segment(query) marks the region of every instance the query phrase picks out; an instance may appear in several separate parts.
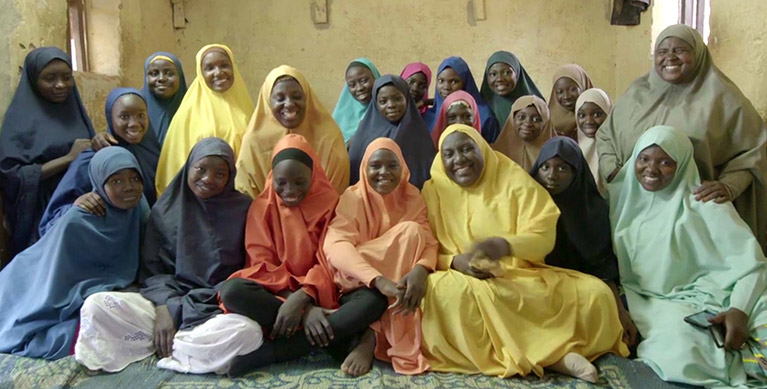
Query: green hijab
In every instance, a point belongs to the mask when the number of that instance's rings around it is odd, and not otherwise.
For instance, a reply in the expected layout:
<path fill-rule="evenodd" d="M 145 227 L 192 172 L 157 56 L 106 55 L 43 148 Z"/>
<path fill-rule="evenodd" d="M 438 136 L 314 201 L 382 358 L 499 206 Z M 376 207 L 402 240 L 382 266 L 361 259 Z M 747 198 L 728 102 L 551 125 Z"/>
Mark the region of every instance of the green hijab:
<path fill-rule="evenodd" d="M 499 124 L 502 129 L 510 113 L 512 105 L 519 97 L 529 95 L 534 95 L 544 99 L 530 76 L 515 55 L 506 51 L 497 51 L 491 55 L 486 64 L 483 81 L 481 85 L 480 94 L 492 111 Z M 514 71 L 517 77 L 515 88 L 508 95 L 502 96 L 495 93 L 488 83 L 488 73 L 492 65 L 500 62 L 509 65 Z"/>
<path fill-rule="evenodd" d="M 599 157 L 600 173 L 604 179 L 617 167 L 623 166 L 629 158 L 636 142 L 645 130 L 657 125 L 669 125 L 680 130 L 690 138 L 694 147 L 694 158 L 702 180 L 718 180 L 726 185 L 735 199 L 734 204 L 738 212 L 755 233 L 763 249 L 767 240 L 767 197 L 765 191 L 767 168 L 767 130 L 763 120 L 750 102 L 732 81 L 715 66 L 701 36 L 696 30 L 684 25 L 674 25 L 665 29 L 657 38 L 656 49 L 667 37 L 678 37 L 693 47 L 695 57 L 694 78 L 687 83 L 673 84 L 664 81 L 653 69 L 633 82 L 625 94 L 618 100 L 597 134 L 597 150 Z"/>
<path fill-rule="evenodd" d="M 765 259 L 756 240 L 746 224 L 742 221 L 731 204 L 704 203 L 695 200 L 692 191 L 702 183 L 693 157 L 693 145 L 684 133 L 669 126 L 656 126 L 646 131 L 638 140 L 625 167 L 608 186 L 610 202 L 610 214 L 614 246 L 618 260 L 622 285 L 628 290 L 645 297 L 682 301 L 695 305 L 699 309 L 708 308 L 717 312 L 735 306 L 748 314 L 762 290 L 747 290 L 735 291 L 737 283 L 749 275 L 760 274 L 764 279 Z M 655 192 L 646 191 L 636 178 L 634 167 L 638 154 L 652 144 L 661 147 L 677 164 L 676 173 L 671 183 L 665 188 Z M 635 312 L 629 298 L 629 308 L 633 316 L 653 313 Z"/>
<path fill-rule="evenodd" d="M 333 118 L 340 127 L 345 142 L 348 143 L 351 138 L 356 132 L 360 122 L 364 115 L 368 105 L 360 103 L 351 94 L 345 81 L 344 85 L 332 115 Z M 363 65 L 372 72 L 374 79 L 380 78 L 380 73 L 371 60 L 364 58 L 358 58 L 350 62 L 346 69 L 344 75 L 351 67 Z"/>

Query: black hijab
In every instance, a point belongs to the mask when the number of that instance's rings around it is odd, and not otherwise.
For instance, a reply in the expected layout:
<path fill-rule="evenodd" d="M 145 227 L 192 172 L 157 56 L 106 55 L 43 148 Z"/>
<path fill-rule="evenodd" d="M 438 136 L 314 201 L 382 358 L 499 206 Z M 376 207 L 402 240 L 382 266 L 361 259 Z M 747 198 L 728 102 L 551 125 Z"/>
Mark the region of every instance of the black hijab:
<path fill-rule="evenodd" d="M 36 85 L 40 72 L 53 60 L 65 61 L 71 68 L 70 57 L 60 49 L 53 47 L 43 47 L 31 51 L 26 57 L 18 87 L 5 115 L 0 132 L 0 186 L 2 190 L 5 215 L 10 225 L 12 238 L 11 255 L 16 254 L 36 241 L 38 223 L 50 197 L 64 173 L 60 173 L 42 180 L 42 164 L 67 154 L 77 138 L 92 138 L 95 132 L 83 105 L 76 84 L 66 100 L 61 103 L 50 102 L 41 96 Z"/>
<path fill-rule="evenodd" d="M 539 167 L 548 160 L 558 156 L 573 167 L 574 178 L 569 187 L 560 193 L 551 196 L 561 212 L 557 225 L 557 235 L 554 249 L 545 259 L 546 264 L 575 270 L 593 275 L 604 280 L 618 281 L 617 261 L 612 248 L 608 204 L 601 196 L 593 177 L 577 143 L 566 137 L 558 136 L 550 139 L 544 144 L 536 161 L 529 173 L 535 178 Z"/>
<path fill-rule="evenodd" d="M 410 96 L 408 85 L 401 77 L 393 75 L 385 75 L 375 80 L 371 102 L 368 107 L 355 135 L 350 142 L 350 185 L 354 185 L 359 179 L 359 171 L 361 162 L 368 145 L 377 138 L 382 137 L 393 139 L 401 149 L 411 174 L 409 182 L 420 189 L 426 180 L 430 179 L 430 168 L 436 153 L 429 131 L 418 109 Z M 393 124 L 379 112 L 376 103 L 379 90 L 386 85 L 392 85 L 404 95 L 407 100 L 406 112 L 397 124 Z"/>
<path fill-rule="evenodd" d="M 142 295 L 157 305 L 167 305 L 177 328 L 185 328 L 195 325 L 220 312 L 216 296 L 219 284 L 227 279 L 231 273 L 242 268 L 245 262 L 244 231 L 247 212 L 252 199 L 234 189 L 235 169 L 234 152 L 228 144 L 220 138 L 210 137 L 199 141 L 191 151 L 184 167 L 176 176 L 152 209 L 141 254 L 141 281 L 145 286 L 141 291 Z M 207 156 L 217 156 L 223 158 L 229 166 L 229 178 L 224 192 L 215 197 L 203 200 L 198 198 L 188 186 L 187 180 L 192 164 Z"/>

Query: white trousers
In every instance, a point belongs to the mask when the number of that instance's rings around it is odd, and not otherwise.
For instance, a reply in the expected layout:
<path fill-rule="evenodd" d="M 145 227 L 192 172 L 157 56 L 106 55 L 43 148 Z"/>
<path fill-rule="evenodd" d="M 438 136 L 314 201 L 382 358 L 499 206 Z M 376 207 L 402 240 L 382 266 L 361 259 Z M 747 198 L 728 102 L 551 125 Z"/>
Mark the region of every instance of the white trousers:
<path fill-rule="evenodd" d="M 101 292 L 90 296 L 85 300 L 80 313 L 80 331 L 75 346 L 75 359 L 89 369 L 111 372 L 121 371 L 131 363 L 144 359 L 155 352 L 153 334 L 155 318 L 155 306 L 137 293 L 113 292 Z M 244 316 L 236 314 L 220 314 L 191 329 L 177 332 L 174 338 L 172 356 L 158 361 L 158 367 L 185 373 L 203 374 L 208 373 L 224 374 L 234 357 L 255 351 L 263 342 L 263 333 L 259 324 Z"/>

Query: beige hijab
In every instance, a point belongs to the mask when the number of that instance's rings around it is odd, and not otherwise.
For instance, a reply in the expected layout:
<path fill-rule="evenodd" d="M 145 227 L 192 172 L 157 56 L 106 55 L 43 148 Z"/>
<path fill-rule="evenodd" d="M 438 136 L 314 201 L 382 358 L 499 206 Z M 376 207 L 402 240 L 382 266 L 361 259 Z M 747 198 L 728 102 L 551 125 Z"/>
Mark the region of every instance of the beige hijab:
<path fill-rule="evenodd" d="M 518 98 L 511 107 L 511 113 L 508 117 L 504 126 L 499 136 L 496 141 L 491 147 L 495 150 L 501 152 L 527 171 L 533 166 L 545 142 L 556 135 L 551 125 L 549 109 L 545 102 L 539 97 L 532 95 L 529 95 Z M 518 134 L 516 129 L 513 124 L 513 118 L 518 111 L 529 106 L 534 106 L 542 117 L 544 127 L 538 137 L 531 142 L 524 141 Z"/>
<path fill-rule="evenodd" d="M 593 87 L 591 80 L 585 70 L 580 66 L 576 64 L 567 64 L 559 68 L 554 74 L 551 94 L 549 100 L 549 107 L 551 114 L 552 127 L 558 135 L 568 136 L 575 139 L 575 132 L 576 126 L 575 113 L 569 111 L 558 102 L 554 86 L 559 79 L 565 77 L 574 81 L 579 87 L 582 92 Z"/>
<path fill-rule="evenodd" d="M 733 82 L 715 66 L 701 36 L 696 30 L 684 25 L 674 25 L 665 29 L 657 38 L 656 49 L 666 37 L 678 37 L 693 47 L 695 57 L 694 78 L 687 83 L 672 84 L 665 81 L 653 70 L 633 82 L 627 91 L 616 103 L 612 112 L 597 132 L 597 146 L 601 176 L 606 177 L 615 169 L 624 165 L 630 158 L 637 139 L 648 129 L 657 125 L 667 125 L 682 130 L 692 141 L 694 148 L 694 157 L 702 180 L 718 180 L 726 185 L 735 199 L 734 204 L 740 215 L 753 230 L 763 248 L 767 239 L 767 198 L 765 192 L 767 165 L 767 129 L 763 120 L 750 102 Z"/>
<path fill-rule="evenodd" d="M 596 138 L 590 138 L 584 135 L 579 127 L 577 133 L 577 141 L 588 164 L 591 172 L 594 178 L 600 193 L 604 196 L 606 192 L 604 185 L 604 181 L 599 174 L 599 164 L 596 146 Z M 576 115 L 581 106 L 587 102 L 595 104 L 603 110 L 605 114 L 609 114 L 612 108 L 612 103 L 608 95 L 603 90 L 596 88 L 592 88 L 582 92 L 577 101 L 575 107 L 575 113 Z"/>

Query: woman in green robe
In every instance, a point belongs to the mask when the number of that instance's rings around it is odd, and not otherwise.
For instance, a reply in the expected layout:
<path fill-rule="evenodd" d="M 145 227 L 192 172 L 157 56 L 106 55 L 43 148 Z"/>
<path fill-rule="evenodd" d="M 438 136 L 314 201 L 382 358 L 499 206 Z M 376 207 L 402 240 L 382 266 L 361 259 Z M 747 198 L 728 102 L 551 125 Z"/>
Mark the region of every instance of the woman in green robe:
<path fill-rule="evenodd" d="M 655 125 L 670 125 L 682 131 L 693 141 L 694 157 L 703 182 L 694 192 L 697 201 L 721 203 L 732 202 L 740 215 L 753 231 L 764 251 L 767 243 L 767 191 L 767 129 L 763 120 L 750 102 L 733 82 L 716 67 L 700 34 L 689 26 L 673 25 L 661 32 L 656 41 L 653 69 L 633 82 L 616 104 L 597 134 L 597 147 L 601 175 L 609 182 L 629 158 L 637 140 L 644 131 Z"/>
<path fill-rule="evenodd" d="M 608 187 L 614 246 L 618 260 L 621 282 L 625 290 L 629 311 L 643 339 L 637 350 L 638 358 L 648 365 L 664 380 L 709 387 L 750 385 L 764 378 L 764 372 L 759 366 L 759 358 L 765 349 L 755 339 L 767 337 L 764 326 L 767 322 L 767 297 L 764 293 L 767 282 L 767 263 L 758 243 L 731 203 L 700 202 L 696 200 L 694 192 L 702 183 L 693 156 L 693 144 L 683 132 L 667 126 L 656 126 L 646 131 L 637 141 L 630 158 Z M 724 348 L 718 348 L 710 331 L 685 323 L 685 317 L 706 310 L 713 312 L 715 316 L 708 321 L 721 327 L 724 338 Z"/>

